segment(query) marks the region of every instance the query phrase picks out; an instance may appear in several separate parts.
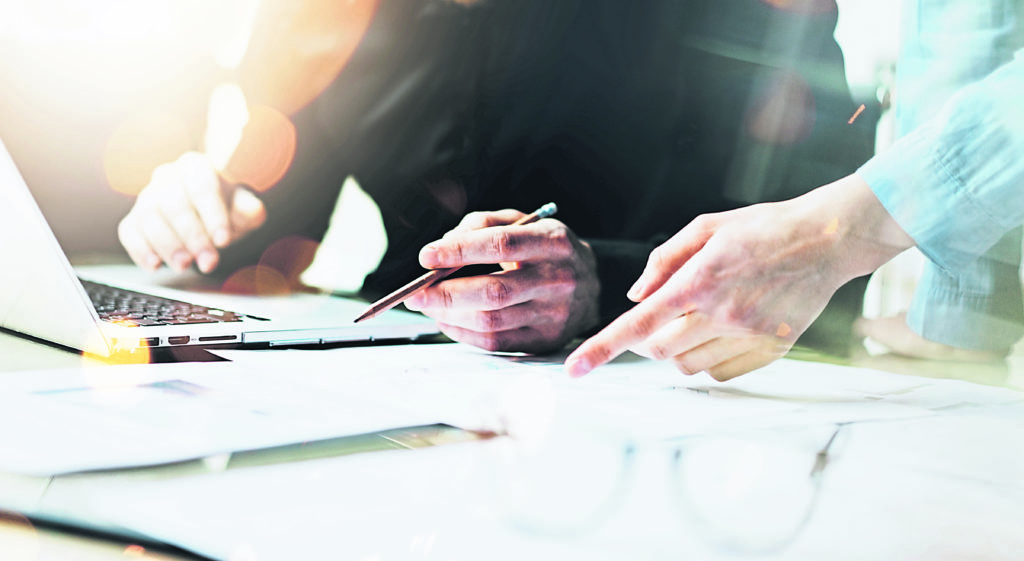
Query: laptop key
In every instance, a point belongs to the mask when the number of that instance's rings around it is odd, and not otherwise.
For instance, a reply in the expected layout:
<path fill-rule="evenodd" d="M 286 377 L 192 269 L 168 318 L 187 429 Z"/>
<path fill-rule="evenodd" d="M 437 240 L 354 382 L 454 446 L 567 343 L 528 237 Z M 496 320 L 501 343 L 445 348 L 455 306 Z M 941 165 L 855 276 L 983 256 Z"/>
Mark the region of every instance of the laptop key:
<path fill-rule="evenodd" d="M 189 324 L 241 322 L 243 315 L 232 312 L 136 292 L 88 281 L 82 280 L 83 285 L 92 302 L 101 320 L 131 326 L 176 325 Z"/>

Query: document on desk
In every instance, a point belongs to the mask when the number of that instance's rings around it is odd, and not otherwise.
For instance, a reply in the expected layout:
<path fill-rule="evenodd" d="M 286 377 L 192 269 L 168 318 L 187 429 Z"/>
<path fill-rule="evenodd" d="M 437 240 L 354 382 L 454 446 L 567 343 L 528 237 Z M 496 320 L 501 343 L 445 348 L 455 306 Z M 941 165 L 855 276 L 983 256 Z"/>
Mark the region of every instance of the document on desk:
<path fill-rule="evenodd" d="M 542 431 L 556 425 L 644 439 L 658 439 L 717 431 L 925 416 L 949 408 L 1021 402 L 1023 393 L 951 380 L 932 379 L 821 363 L 781 360 L 759 371 L 722 384 L 705 375 L 684 376 L 667 364 L 627 355 L 581 379 L 568 379 L 562 368 L 562 356 L 495 355 L 459 343 L 331 350 L 223 351 L 220 355 L 275 377 L 289 362 L 306 365 L 302 382 L 321 391 L 337 391 L 339 363 L 357 372 L 372 373 L 349 380 L 359 391 L 388 393 L 395 403 L 457 427 L 499 432 Z"/>
<path fill-rule="evenodd" d="M 945 409 L 1020 402 L 1022 393 L 948 380 L 938 380 L 823 364 L 784 360 L 732 381 L 719 384 L 705 375 L 682 376 L 669 365 L 628 355 L 580 380 L 566 377 L 559 358 L 491 354 L 460 344 L 422 344 L 313 350 L 221 351 L 232 363 L 125 366 L 49 372 L 26 372 L 24 376 L 6 376 L 0 397 L 0 471 L 38 475 L 173 462 L 229 452 L 305 442 L 404 427 L 444 423 L 462 428 L 530 436 L 557 430 L 575 430 L 645 440 L 727 431 L 926 416 Z"/>
<path fill-rule="evenodd" d="M 709 538 L 708 526 L 695 523 L 699 508 L 690 497 L 677 494 L 677 484 L 694 475 L 672 463 L 672 447 L 638 447 L 626 472 L 613 467 L 614 442 L 604 451 L 592 445 L 540 451 L 534 461 L 516 457 L 517 447 L 507 439 L 283 464 L 155 481 L 116 481 L 97 491 L 98 517 L 215 559 L 577 559 L 762 559 L 787 560 L 936 559 L 936 552 L 971 552 L 962 557 L 1006 561 L 1019 559 L 1024 537 L 1019 528 L 1024 519 L 1020 473 L 1022 456 L 1009 451 L 1024 433 L 1017 407 L 1016 419 L 980 412 L 964 416 L 946 411 L 925 419 L 904 419 L 860 425 L 838 439 L 836 456 L 829 460 L 818 504 L 799 538 L 788 548 L 771 555 L 720 549 Z M 754 529 L 727 518 L 726 528 L 740 535 Z M 751 478 L 739 476 L 732 491 L 740 494 Z M 514 490 L 533 499 L 523 504 L 505 490 Z M 936 445 L 952 430 L 955 438 L 941 447 Z M 994 435 L 1006 435 L 1006 447 Z"/>
<path fill-rule="evenodd" d="M 194 459 L 224 453 L 435 423 L 435 419 L 413 411 L 389 406 L 386 399 L 364 399 L 368 396 L 337 391 L 324 394 L 299 384 L 277 383 L 265 378 L 254 384 L 248 368 L 224 363 L 130 366 L 68 371 L 32 372 L 4 378 L 10 382 L 0 392 L 0 471 L 33 475 L 47 475 L 90 470 L 148 465 Z"/>

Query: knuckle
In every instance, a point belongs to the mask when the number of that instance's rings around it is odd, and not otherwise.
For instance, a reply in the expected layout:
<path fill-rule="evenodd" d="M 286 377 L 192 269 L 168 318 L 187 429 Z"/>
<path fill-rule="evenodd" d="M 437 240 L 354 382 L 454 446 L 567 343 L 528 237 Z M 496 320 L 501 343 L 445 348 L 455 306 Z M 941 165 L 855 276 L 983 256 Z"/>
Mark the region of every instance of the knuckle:
<path fill-rule="evenodd" d="M 160 193 L 156 183 L 151 183 L 138 194 L 135 205 L 133 209 L 134 212 L 148 212 L 159 207 Z"/>
<path fill-rule="evenodd" d="M 151 186 L 165 185 L 171 182 L 176 172 L 174 163 L 165 163 L 156 167 L 151 175 Z"/>
<path fill-rule="evenodd" d="M 745 306 L 735 301 L 730 300 L 723 305 L 719 314 L 719 319 L 729 326 L 744 326 L 748 316 L 748 312 Z"/>
<path fill-rule="evenodd" d="M 484 311 L 477 314 L 477 326 L 480 331 L 489 332 L 497 331 L 503 328 L 504 320 L 502 313 L 499 311 Z"/>
<path fill-rule="evenodd" d="M 587 353 L 591 356 L 596 363 L 604 363 L 612 359 L 613 353 L 612 348 L 608 345 L 603 343 L 599 343 L 587 349 Z"/>
<path fill-rule="evenodd" d="M 556 287 L 567 291 L 571 291 L 576 288 L 576 286 L 580 284 L 581 276 L 577 271 L 567 267 L 561 267 L 556 269 L 554 283 Z"/>
<path fill-rule="evenodd" d="M 668 306 L 675 310 L 684 313 L 693 307 L 692 296 L 682 291 L 671 291 L 666 294 L 664 302 Z"/>
<path fill-rule="evenodd" d="M 491 239 L 491 249 L 496 256 L 500 257 L 509 256 L 516 248 L 518 244 L 518 238 L 510 233 L 508 230 L 503 228 L 495 233 Z"/>
<path fill-rule="evenodd" d="M 638 314 L 630 319 L 627 325 L 630 332 L 638 336 L 646 336 L 654 332 L 659 326 L 655 319 L 651 316 L 647 314 Z"/>
<path fill-rule="evenodd" d="M 550 324 L 554 330 L 560 333 L 564 328 L 570 317 L 571 313 L 571 305 L 567 302 L 562 302 L 549 307 L 548 317 L 549 317 L 553 320 Z"/>
<path fill-rule="evenodd" d="M 564 293 L 573 291 L 579 282 L 580 276 L 572 267 L 566 267 L 553 265 L 541 268 L 545 285 L 557 293 Z"/>
<path fill-rule="evenodd" d="M 479 211 L 473 211 L 463 217 L 456 229 L 457 231 L 474 230 L 486 227 L 489 221 L 488 217 L 488 213 Z"/>
<path fill-rule="evenodd" d="M 481 341 L 481 348 L 492 352 L 505 350 L 505 344 L 504 337 L 500 334 L 494 332 L 483 337 Z"/>
<path fill-rule="evenodd" d="M 440 252 L 443 257 L 447 257 L 447 262 L 451 264 L 461 264 L 465 263 L 464 255 L 467 253 L 465 244 L 460 241 L 455 241 L 446 251 L 443 247 Z"/>
<path fill-rule="evenodd" d="M 447 286 L 442 284 L 437 287 L 436 295 L 441 307 L 447 309 L 452 307 L 454 302 L 454 296 L 452 290 Z"/>
<path fill-rule="evenodd" d="M 563 258 L 571 257 L 574 253 L 574 247 L 571 232 L 565 224 L 559 221 L 552 221 L 547 236 L 550 243 L 550 250 L 554 257 Z"/>
<path fill-rule="evenodd" d="M 133 242 L 137 236 L 137 234 L 130 219 L 130 215 L 122 219 L 119 223 L 117 228 L 117 232 L 119 239 L 123 245 L 128 245 Z"/>
<path fill-rule="evenodd" d="M 174 212 L 170 217 L 169 221 L 175 231 L 185 239 L 190 239 L 198 234 L 198 229 L 194 219 L 187 214 L 182 212 Z"/>
<path fill-rule="evenodd" d="M 711 227 L 713 222 L 713 214 L 701 214 L 692 220 L 690 224 L 694 228 L 700 231 L 703 231 Z"/>
<path fill-rule="evenodd" d="M 490 306 L 497 308 L 504 307 L 511 297 L 511 288 L 502 280 L 492 275 L 486 282 L 484 295 L 486 303 Z"/>
<path fill-rule="evenodd" d="M 652 359 L 660 361 L 665 360 L 671 357 L 670 351 L 663 342 L 658 342 L 647 345 Z"/>
<path fill-rule="evenodd" d="M 186 238 L 186 244 L 193 252 L 197 253 L 208 249 L 212 249 L 211 244 L 205 235 L 200 231 L 195 231 Z"/>

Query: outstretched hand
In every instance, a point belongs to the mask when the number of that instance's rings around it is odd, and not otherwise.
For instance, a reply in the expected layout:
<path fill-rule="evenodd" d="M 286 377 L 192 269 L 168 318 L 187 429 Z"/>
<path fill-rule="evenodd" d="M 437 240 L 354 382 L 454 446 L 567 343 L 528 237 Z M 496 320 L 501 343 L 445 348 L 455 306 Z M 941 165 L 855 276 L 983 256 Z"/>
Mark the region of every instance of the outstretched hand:
<path fill-rule="evenodd" d="M 888 215 L 868 187 L 854 175 L 798 198 L 786 202 L 761 204 L 723 213 L 701 216 L 652 253 L 645 271 L 627 295 L 638 304 L 584 343 L 566 359 L 568 374 L 579 377 L 627 350 L 661 360 L 672 360 L 680 371 L 689 374 L 706 371 L 717 380 L 726 380 L 756 369 L 784 355 L 823 309 L 835 291 L 850 279 L 871 271 L 913 243 Z"/>

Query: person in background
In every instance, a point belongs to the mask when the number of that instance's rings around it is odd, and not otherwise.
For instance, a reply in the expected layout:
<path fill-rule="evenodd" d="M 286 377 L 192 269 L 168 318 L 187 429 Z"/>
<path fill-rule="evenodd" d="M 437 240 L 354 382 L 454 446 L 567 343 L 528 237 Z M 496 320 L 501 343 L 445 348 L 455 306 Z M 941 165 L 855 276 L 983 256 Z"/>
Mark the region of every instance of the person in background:
<path fill-rule="evenodd" d="M 492 350 L 547 352 L 612 320 L 631 305 L 624 295 L 652 249 L 696 216 L 756 202 L 788 198 L 850 173 L 870 152 L 870 123 L 847 124 L 855 109 L 847 87 L 841 51 L 835 41 L 836 5 L 830 0 L 781 5 L 755 0 L 663 0 L 636 5 L 609 0 L 462 2 L 384 0 L 356 52 L 332 86 L 294 117 L 299 137 L 295 163 L 278 186 L 258 196 L 226 185 L 200 159 L 186 157 L 158 173 L 121 225 L 120 238 L 137 264 L 152 268 L 163 262 L 181 271 L 195 262 L 201 270 L 228 273 L 257 259 L 265 248 L 286 234 L 318 239 L 325 231 L 334 199 L 345 177 L 354 176 L 380 207 L 390 244 L 382 262 L 363 284 L 370 298 L 389 292 L 431 267 L 516 263 L 498 270 L 471 268 L 409 300 L 408 305 L 436 319 L 450 338 Z M 808 341 L 843 353 L 862 302 L 863 279 L 840 291 L 828 315 L 806 334 Z M 521 213 L 505 209 L 531 210 L 551 200 L 559 204 L 559 216 L 524 227 L 508 227 Z"/>
<path fill-rule="evenodd" d="M 1019 274 L 1021 247 L 1020 226 L 1024 221 L 1024 116 L 1018 93 L 1024 88 L 1024 58 L 1017 24 L 1021 3 L 1008 0 L 949 3 L 922 1 L 908 3 L 910 32 L 900 73 L 918 85 L 898 93 L 919 111 L 901 114 L 903 124 L 924 122 L 851 175 L 795 199 L 699 217 L 651 254 L 647 267 L 628 295 L 639 304 L 582 345 L 565 361 L 569 374 L 579 377 L 627 349 L 672 362 L 685 374 L 706 371 L 721 381 L 754 370 L 785 354 L 822 308 L 834 290 L 848 279 L 869 273 L 902 251 L 915 245 L 930 259 L 906 321 L 918 334 L 940 344 L 932 349 L 962 348 L 970 358 L 1003 357 L 1024 333 L 1024 311 Z M 929 119 L 931 99 L 907 99 L 914 95 L 939 95 L 967 82 Z M 933 61 L 934 54 L 951 58 Z"/>

